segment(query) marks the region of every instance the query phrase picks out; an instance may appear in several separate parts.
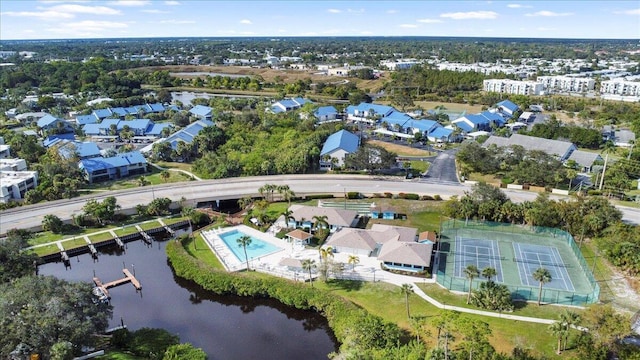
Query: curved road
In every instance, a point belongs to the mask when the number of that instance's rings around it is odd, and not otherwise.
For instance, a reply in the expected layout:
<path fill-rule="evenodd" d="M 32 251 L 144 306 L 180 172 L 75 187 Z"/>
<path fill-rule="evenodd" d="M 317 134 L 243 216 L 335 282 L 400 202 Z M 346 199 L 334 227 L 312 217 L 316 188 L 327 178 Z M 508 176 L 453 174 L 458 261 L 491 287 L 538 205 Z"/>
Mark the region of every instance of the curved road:
<path fill-rule="evenodd" d="M 287 175 L 235 178 L 175 183 L 93 194 L 75 198 L 24 206 L 0 212 L 0 234 L 4 234 L 8 230 L 14 228 L 38 228 L 46 214 L 54 214 L 64 220 L 70 219 L 72 215 L 79 214 L 88 199 L 103 199 L 109 196 L 115 196 L 122 209 L 134 209 L 136 205 L 149 203 L 156 197 L 166 197 L 178 202 L 183 197 L 190 203 L 237 198 L 248 195 L 258 196 L 258 189 L 265 184 L 288 185 L 297 195 L 329 193 L 341 196 L 344 192 L 355 191 L 367 194 L 390 192 L 395 193 L 404 192 L 417 193 L 423 195 L 439 195 L 446 199 L 453 195 L 462 195 L 470 189 L 470 185 L 459 185 L 435 184 L 396 179 L 392 180 L 369 176 L 345 175 Z M 535 199 L 538 193 L 532 192 L 502 189 L 513 201 L 518 202 Z M 640 209 L 624 207 L 618 207 L 623 213 L 623 220 L 640 225 Z"/>

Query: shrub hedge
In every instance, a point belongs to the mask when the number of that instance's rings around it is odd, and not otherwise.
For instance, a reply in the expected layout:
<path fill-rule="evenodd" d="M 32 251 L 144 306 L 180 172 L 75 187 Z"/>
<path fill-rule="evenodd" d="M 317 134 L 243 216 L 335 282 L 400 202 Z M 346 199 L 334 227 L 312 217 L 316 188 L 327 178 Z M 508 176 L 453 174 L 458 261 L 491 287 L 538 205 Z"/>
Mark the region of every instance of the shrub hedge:
<path fill-rule="evenodd" d="M 324 316 L 341 346 L 341 350 L 349 352 L 360 349 L 364 350 L 374 348 L 380 349 L 390 346 L 397 346 L 402 334 L 400 330 L 396 324 L 387 322 L 377 316 L 371 314 L 343 298 L 327 291 L 311 287 L 307 284 L 274 277 L 254 277 L 249 273 L 228 273 L 224 271 L 214 269 L 188 254 L 180 241 L 172 241 L 166 248 L 168 259 L 177 276 L 196 282 L 205 289 L 218 294 L 229 294 L 259 298 L 274 298 L 286 305 L 300 309 L 316 311 Z"/>

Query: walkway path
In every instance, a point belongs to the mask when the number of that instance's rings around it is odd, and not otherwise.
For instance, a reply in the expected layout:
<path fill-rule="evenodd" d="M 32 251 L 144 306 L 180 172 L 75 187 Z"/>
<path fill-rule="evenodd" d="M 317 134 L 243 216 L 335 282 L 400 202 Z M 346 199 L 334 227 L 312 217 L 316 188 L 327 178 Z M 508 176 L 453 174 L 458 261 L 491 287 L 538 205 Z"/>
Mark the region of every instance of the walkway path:
<path fill-rule="evenodd" d="M 202 181 L 203 180 L 194 174 L 185 170 L 180 169 L 166 168 L 160 166 L 154 163 L 148 163 L 152 166 L 162 171 L 165 170 L 176 172 L 180 172 L 192 177 L 193 178 L 198 181 Z"/>

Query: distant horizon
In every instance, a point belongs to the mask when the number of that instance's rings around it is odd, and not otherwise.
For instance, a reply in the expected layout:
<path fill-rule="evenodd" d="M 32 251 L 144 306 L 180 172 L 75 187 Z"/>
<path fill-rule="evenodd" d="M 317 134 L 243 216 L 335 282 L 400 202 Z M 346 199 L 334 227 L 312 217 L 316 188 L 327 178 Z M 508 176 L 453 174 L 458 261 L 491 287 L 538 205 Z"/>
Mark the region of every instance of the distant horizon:
<path fill-rule="evenodd" d="M 381 36 L 371 35 L 367 36 L 363 35 L 358 36 L 354 35 L 314 36 L 255 36 L 179 36 L 175 37 L 167 36 L 145 37 L 110 37 L 88 38 L 54 38 L 32 39 L 0 39 L 0 43 L 5 42 L 39 42 L 82 41 L 98 41 L 121 40 L 134 40 L 167 39 L 175 40 L 186 39 L 272 39 L 276 40 L 283 39 L 316 39 L 349 38 L 374 38 L 379 39 L 392 38 L 414 38 L 419 39 L 423 38 L 438 39 L 469 39 L 504 40 L 531 40 L 554 41 L 592 41 L 596 42 L 617 41 L 637 41 L 640 47 L 640 38 L 572 38 L 532 37 L 517 37 L 463 36 L 421 36 L 405 35 L 389 36 L 379 35 Z"/>
<path fill-rule="evenodd" d="M 636 1 L 508 1 L 504 0 L 488 1 L 329 1 L 309 0 L 275 1 L 241 0 L 237 1 L 151 0 L 106 0 L 100 1 L 78 0 L 3 0 L 0 15 L 0 41 L 156 38 L 213 38 L 374 37 L 425 37 L 543 39 L 632 40 L 640 39 L 640 4 Z"/>

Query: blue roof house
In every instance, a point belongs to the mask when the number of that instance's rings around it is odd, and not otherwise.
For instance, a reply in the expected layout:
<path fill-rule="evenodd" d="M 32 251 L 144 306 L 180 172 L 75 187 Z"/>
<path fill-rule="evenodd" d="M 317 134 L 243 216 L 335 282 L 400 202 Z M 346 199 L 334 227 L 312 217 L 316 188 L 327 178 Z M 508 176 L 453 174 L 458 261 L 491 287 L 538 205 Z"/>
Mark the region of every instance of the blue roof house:
<path fill-rule="evenodd" d="M 57 150 L 60 155 L 65 159 L 70 159 L 76 156 L 81 160 L 86 159 L 93 158 L 101 156 L 100 150 L 96 144 L 92 142 L 65 141 L 61 141 L 60 145 Z"/>
<path fill-rule="evenodd" d="M 93 124 L 98 123 L 99 120 L 95 115 L 91 114 L 89 115 L 80 115 L 76 116 L 76 122 L 78 126 L 80 126 L 88 124 Z"/>
<path fill-rule="evenodd" d="M 457 119 L 452 122 L 452 125 L 454 125 L 460 129 L 465 133 L 473 132 L 478 131 L 491 131 L 491 121 L 485 117 L 479 114 L 468 114 L 464 116 Z"/>
<path fill-rule="evenodd" d="M 341 130 L 329 136 L 325 142 L 320 154 L 320 170 L 330 170 L 335 166 L 341 167 L 344 166 L 345 155 L 356 152 L 359 146 L 359 139 L 357 135 L 345 130 Z"/>
<path fill-rule="evenodd" d="M 310 100 L 298 97 L 294 98 L 284 99 L 275 103 L 266 109 L 273 113 L 277 114 L 279 113 L 286 112 L 298 109 L 304 105 L 308 103 L 312 103 Z"/>
<path fill-rule="evenodd" d="M 496 107 L 502 112 L 506 114 L 510 117 L 514 115 L 513 114 L 519 110 L 520 110 L 519 106 L 512 102 L 508 100 L 504 100 L 496 104 Z"/>
<path fill-rule="evenodd" d="M 86 180 L 90 183 L 106 181 L 119 179 L 130 175 L 143 174 L 147 172 L 147 162 L 143 155 L 137 151 L 131 151 L 133 152 L 121 153 L 113 157 L 105 158 L 101 156 L 88 159 L 84 159 L 79 162 L 79 168 L 83 173 Z"/>
<path fill-rule="evenodd" d="M 195 105 L 189 112 L 193 115 L 200 119 L 212 120 L 213 111 L 211 107 L 200 105 Z"/>
<path fill-rule="evenodd" d="M 317 120 L 317 123 L 331 122 L 333 121 L 340 120 L 336 117 L 338 117 L 338 111 L 332 106 L 322 106 L 324 107 L 319 107 L 313 114 Z"/>
<path fill-rule="evenodd" d="M 346 110 L 348 120 L 367 122 L 373 124 L 377 122 L 381 118 L 388 116 L 392 113 L 397 111 L 396 109 L 390 106 L 383 105 L 370 103 L 361 103 L 356 106 L 348 106 Z"/>
<path fill-rule="evenodd" d="M 430 142 L 441 143 L 445 143 L 453 141 L 453 134 L 454 130 L 440 126 L 432 130 L 427 136 L 427 137 Z"/>
<path fill-rule="evenodd" d="M 97 118 L 101 120 L 109 117 L 113 115 L 111 109 L 107 108 L 105 109 L 98 109 L 94 110 L 92 114 Z"/>
<path fill-rule="evenodd" d="M 42 143 L 45 148 L 48 148 L 57 144 L 62 141 L 71 141 L 75 140 L 75 134 L 73 133 L 67 133 L 65 134 L 56 134 L 50 135 L 45 138 Z"/>
<path fill-rule="evenodd" d="M 37 125 L 41 134 L 60 134 L 72 132 L 74 131 L 73 127 L 66 121 L 62 119 L 54 117 L 53 115 L 47 114 L 41 118 L 37 120 Z"/>
<path fill-rule="evenodd" d="M 149 153 L 152 149 L 153 144 L 161 142 L 169 142 L 172 148 L 177 149 L 178 142 L 184 142 L 191 143 L 195 137 L 199 134 L 202 129 L 209 126 L 214 126 L 214 122 L 207 120 L 199 120 L 172 134 L 168 137 L 164 139 L 161 139 L 147 146 L 140 150 L 144 153 Z M 158 125 L 166 125 L 164 124 L 155 124 Z"/>

